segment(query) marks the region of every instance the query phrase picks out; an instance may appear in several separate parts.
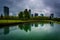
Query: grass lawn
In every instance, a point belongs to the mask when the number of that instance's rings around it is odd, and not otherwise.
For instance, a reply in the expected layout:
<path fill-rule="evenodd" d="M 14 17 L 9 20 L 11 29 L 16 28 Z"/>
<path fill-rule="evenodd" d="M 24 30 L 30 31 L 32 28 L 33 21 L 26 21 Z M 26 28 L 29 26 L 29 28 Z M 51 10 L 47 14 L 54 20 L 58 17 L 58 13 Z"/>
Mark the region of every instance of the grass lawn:
<path fill-rule="evenodd" d="M 26 21 L 20 20 L 0 20 L 0 24 L 10 23 L 14 23 L 25 22 L 40 22 L 47 23 L 52 21 L 50 20 L 24 20 Z M 56 22 L 54 21 L 52 22 L 59 23 L 60 23 L 60 22 Z"/>
<path fill-rule="evenodd" d="M 20 22 L 24 22 L 26 21 L 18 20 L 0 20 L 0 24 L 3 23 L 15 23 Z"/>

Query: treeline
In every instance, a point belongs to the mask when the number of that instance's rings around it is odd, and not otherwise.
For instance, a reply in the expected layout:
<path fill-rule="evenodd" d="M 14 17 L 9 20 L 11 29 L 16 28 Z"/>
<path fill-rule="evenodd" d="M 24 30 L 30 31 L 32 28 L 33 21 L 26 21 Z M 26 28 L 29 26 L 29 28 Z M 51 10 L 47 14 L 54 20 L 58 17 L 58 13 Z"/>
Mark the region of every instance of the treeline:
<path fill-rule="evenodd" d="M 18 16 L 5 16 L 1 17 L 0 15 L 0 20 L 18 20 L 19 19 Z"/>
<path fill-rule="evenodd" d="M 51 16 L 47 17 L 43 15 L 45 14 L 41 14 L 41 16 L 38 16 L 37 13 L 34 17 L 31 13 L 31 10 L 29 9 L 30 10 L 25 9 L 25 10 L 18 13 L 18 16 L 5 16 L 1 15 L 0 18 L 0 20 L 51 20 L 56 21 L 60 21 L 60 18 L 54 18 L 54 14 L 53 13 L 49 15 Z"/>
<path fill-rule="evenodd" d="M 53 21 L 57 21 L 60 22 L 60 18 L 54 18 Z"/>
<path fill-rule="evenodd" d="M 29 19 L 34 20 L 49 20 L 53 18 L 54 16 L 54 14 L 51 14 L 50 17 L 47 17 L 43 15 L 45 14 L 41 14 L 41 16 L 38 16 L 38 14 L 36 12 L 34 17 L 31 13 L 31 12 L 30 8 L 29 10 L 25 9 L 25 10 L 18 13 L 18 16 L 5 16 L 1 15 L 0 18 L 1 19 L 10 19 L 14 20 L 12 19 L 16 20 L 14 19 L 26 20 L 31 20 Z"/>
<path fill-rule="evenodd" d="M 21 19 L 30 19 L 31 18 L 30 14 L 31 16 L 31 10 L 24 9 L 26 10 L 19 12 L 18 16 L 20 20 Z"/>
<path fill-rule="evenodd" d="M 31 18 L 30 14 L 31 16 L 31 10 L 29 10 L 25 9 L 25 10 L 18 13 L 18 16 L 3 16 L 1 13 L 0 20 L 2 19 L 6 20 L 4 19 L 15 20 L 26 20 Z"/>

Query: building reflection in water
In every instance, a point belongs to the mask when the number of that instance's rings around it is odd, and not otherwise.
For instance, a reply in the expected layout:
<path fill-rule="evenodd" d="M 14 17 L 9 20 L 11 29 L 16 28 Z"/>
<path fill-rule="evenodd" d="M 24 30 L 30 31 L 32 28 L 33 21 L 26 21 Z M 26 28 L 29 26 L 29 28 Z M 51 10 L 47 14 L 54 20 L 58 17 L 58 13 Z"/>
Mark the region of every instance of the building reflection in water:
<path fill-rule="evenodd" d="M 4 33 L 5 35 L 9 33 L 9 27 L 4 27 Z"/>
<path fill-rule="evenodd" d="M 31 23 L 32 28 L 33 26 L 35 25 Z"/>
<path fill-rule="evenodd" d="M 34 24 L 28 23 L 22 23 L 18 25 L 20 29 L 26 31 L 26 32 L 31 31 L 31 27 L 39 27 L 39 24 L 42 28 L 43 27 L 45 23 L 38 23 L 40 24 L 36 23 Z M 10 29 L 9 30 L 9 26 L 5 27 L 4 28 L 4 33 L 5 35 L 9 33 Z M 54 23 L 52 22 L 50 22 L 50 26 L 53 27 L 54 25 Z"/>
<path fill-rule="evenodd" d="M 54 23 L 52 22 L 50 22 L 50 26 L 53 27 L 54 27 Z"/>
<path fill-rule="evenodd" d="M 35 23 L 35 27 L 38 27 L 38 23 Z"/>
<path fill-rule="evenodd" d="M 25 32 L 31 31 L 31 27 L 30 23 L 21 23 L 23 24 L 19 24 L 19 28 L 22 30 L 27 31 Z"/>
<path fill-rule="evenodd" d="M 39 24 L 37 23 L 33 24 L 29 23 L 22 23 L 18 25 L 20 29 L 26 31 L 26 32 L 31 31 L 31 27 L 39 27 Z M 40 23 L 41 26 L 44 26 L 44 23 Z"/>
<path fill-rule="evenodd" d="M 40 23 L 41 27 L 45 26 L 44 25 L 44 23 Z"/>
<path fill-rule="evenodd" d="M 34 23 L 36 24 L 31 24 L 32 27 L 39 27 L 39 24 L 42 28 L 44 25 L 44 23 Z"/>

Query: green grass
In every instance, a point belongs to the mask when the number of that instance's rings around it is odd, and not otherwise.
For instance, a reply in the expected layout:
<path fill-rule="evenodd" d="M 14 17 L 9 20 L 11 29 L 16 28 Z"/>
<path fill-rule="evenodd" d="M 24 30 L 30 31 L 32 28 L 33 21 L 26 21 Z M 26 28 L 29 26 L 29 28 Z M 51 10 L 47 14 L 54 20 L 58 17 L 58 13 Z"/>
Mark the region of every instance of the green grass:
<path fill-rule="evenodd" d="M 0 20 L 0 23 L 16 23 L 20 22 L 24 22 L 26 21 L 18 20 Z"/>
<path fill-rule="evenodd" d="M 25 22 L 37 22 L 48 23 L 52 21 L 53 20 L 0 20 L 0 24 L 10 23 L 14 23 Z M 58 23 L 60 24 L 60 22 L 53 21 L 53 22 Z"/>
<path fill-rule="evenodd" d="M 24 22 L 50 22 L 52 20 L 0 20 L 0 23 L 13 23 Z"/>

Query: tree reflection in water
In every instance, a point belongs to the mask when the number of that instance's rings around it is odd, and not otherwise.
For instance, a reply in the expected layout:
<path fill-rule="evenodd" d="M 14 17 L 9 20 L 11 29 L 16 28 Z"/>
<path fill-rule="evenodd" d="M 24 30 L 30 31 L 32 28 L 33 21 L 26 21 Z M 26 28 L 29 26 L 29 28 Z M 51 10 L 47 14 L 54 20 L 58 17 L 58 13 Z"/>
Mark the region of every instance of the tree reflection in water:
<path fill-rule="evenodd" d="M 40 23 L 41 27 L 45 26 L 44 25 L 44 23 Z"/>
<path fill-rule="evenodd" d="M 18 25 L 20 29 L 26 31 L 26 32 L 31 31 L 31 27 L 38 27 L 38 24 L 42 27 L 43 27 L 45 23 L 23 23 L 22 23 Z M 9 32 L 9 27 L 4 27 L 4 34 L 8 34 Z M 50 22 L 50 26 L 53 27 L 54 25 L 54 23 L 52 22 Z"/>
<path fill-rule="evenodd" d="M 25 32 L 31 31 L 31 27 L 30 23 L 21 23 L 23 24 L 19 24 L 19 28 L 22 30 L 27 31 Z"/>
<path fill-rule="evenodd" d="M 30 23 L 22 23 L 18 25 L 20 29 L 26 31 L 26 32 L 31 31 L 31 27 L 38 27 L 38 23 L 32 23 L 34 24 Z M 41 26 L 44 26 L 44 23 L 40 23 Z"/>

